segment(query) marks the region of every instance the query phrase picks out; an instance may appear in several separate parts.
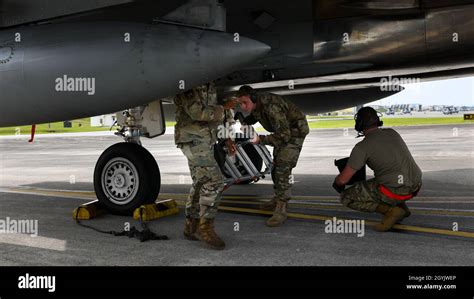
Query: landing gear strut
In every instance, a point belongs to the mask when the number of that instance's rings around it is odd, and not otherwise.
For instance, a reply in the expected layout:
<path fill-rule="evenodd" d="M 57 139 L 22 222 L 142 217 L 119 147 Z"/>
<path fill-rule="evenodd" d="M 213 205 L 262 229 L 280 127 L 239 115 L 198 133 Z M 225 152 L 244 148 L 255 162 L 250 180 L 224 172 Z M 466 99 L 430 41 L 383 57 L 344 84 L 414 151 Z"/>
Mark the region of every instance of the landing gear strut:
<path fill-rule="evenodd" d="M 161 178 L 158 165 L 153 155 L 141 145 L 141 137 L 153 138 L 164 134 L 165 126 L 161 103 L 157 101 L 145 106 L 129 109 L 117 115 L 117 122 L 122 128 L 115 134 L 123 138 L 125 142 L 116 144 L 108 148 L 100 157 L 96 165 L 94 173 L 94 188 L 99 201 L 110 213 L 122 215 L 131 215 L 134 210 L 142 205 L 155 202 L 159 194 L 161 183 Z"/>

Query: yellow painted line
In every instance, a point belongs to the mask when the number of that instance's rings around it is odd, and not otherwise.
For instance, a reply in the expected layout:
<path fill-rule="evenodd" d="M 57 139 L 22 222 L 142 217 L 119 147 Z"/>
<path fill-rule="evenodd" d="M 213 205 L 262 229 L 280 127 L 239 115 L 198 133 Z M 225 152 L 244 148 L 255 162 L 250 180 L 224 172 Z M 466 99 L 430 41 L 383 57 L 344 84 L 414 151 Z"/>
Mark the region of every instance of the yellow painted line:
<path fill-rule="evenodd" d="M 56 190 L 47 189 L 19 188 L 7 188 L 6 191 L 19 192 L 23 193 L 24 192 L 36 194 L 45 194 L 47 195 L 58 194 L 66 196 L 95 196 L 95 192 L 91 191 Z M 411 203 L 470 203 L 474 204 L 474 197 L 440 197 L 436 198 L 430 197 L 417 197 L 416 199 L 408 201 Z M 338 203 L 340 202 L 338 198 L 333 196 L 292 196 L 292 200 L 315 200 L 325 202 L 333 202 Z M 224 199 L 248 200 L 259 199 L 265 199 L 267 200 L 272 198 L 272 196 L 234 195 L 223 195 Z M 160 193 L 159 198 L 168 197 L 182 198 L 186 199 L 189 194 L 169 193 Z"/>
<path fill-rule="evenodd" d="M 336 197 L 314 196 L 292 196 L 291 198 L 294 200 L 315 200 L 331 202 L 339 202 L 339 201 Z M 222 196 L 227 199 L 270 199 L 273 197 L 271 196 L 247 196 L 227 195 Z"/>
<path fill-rule="evenodd" d="M 393 227 L 398 230 L 404 231 L 435 234 L 470 238 L 474 238 L 474 233 L 471 232 L 455 231 L 440 229 L 425 227 L 402 225 L 397 224 Z M 61 191 L 55 191 L 39 190 L 15 188 L 9 188 L 13 192 L 17 192 L 22 193 L 53 196 L 62 196 L 60 197 L 69 196 L 79 198 L 95 199 L 95 192 Z M 272 211 L 267 211 L 254 209 L 220 206 L 219 210 L 225 211 L 246 213 L 264 215 L 272 215 Z M 314 220 L 324 221 L 333 219 L 333 217 L 316 215 L 311 215 L 295 213 L 288 213 L 288 217 L 297 219 Z M 377 222 L 371 221 L 365 221 L 366 224 L 370 226 L 377 224 Z M 161 194 L 165 197 L 171 194 Z M 187 196 L 182 195 L 185 199 Z M 181 202 L 180 206 L 182 206 Z"/>
<path fill-rule="evenodd" d="M 63 197 L 67 196 L 68 197 L 90 199 L 96 199 L 94 192 L 59 191 L 61 192 L 54 191 L 38 190 L 27 189 L 11 188 L 11 191 L 15 192 L 40 195 Z M 425 233 L 472 238 L 474 238 L 474 233 L 470 232 L 455 231 L 440 229 L 425 227 L 402 225 L 397 224 L 393 227 L 398 230 Z M 226 206 L 220 206 L 218 210 L 234 212 L 240 212 L 252 214 L 268 215 L 272 215 L 272 211 L 268 211 L 253 209 L 232 207 Z M 333 217 L 316 215 L 311 215 L 296 213 L 288 213 L 288 217 L 297 219 L 314 220 L 323 221 L 333 219 Z M 366 224 L 370 226 L 377 224 L 377 222 L 369 221 L 365 221 Z M 187 195 L 183 197 L 187 199 Z M 440 215 L 445 215 L 440 212 Z M 179 205 L 183 207 L 183 204 Z M 434 210 L 429 212 L 435 212 Z M 343 217 L 338 219 L 344 219 Z"/>
<path fill-rule="evenodd" d="M 418 197 L 408 202 L 415 203 L 428 203 L 426 202 L 435 203 L 439 202 L 442 203 L 451 203 L 457 201 L 460 203 L 474 203 L 474 197 L 458 196 L 460 197 Z M 309 200 L 314 200 L 332 202 L 340 202 L 339 198 L 335 196 L 291 196 L 292 200 L 298 200 L 302 201 Z M 271 199 L 273 196 L 265 196 L 243 195 L 225 195 L 222 197 L 229 199 Z"/>
<path fill-rule="evenodd" d="M 8 188 L 7 192 L 14 193 L 26 194 L 37 195 L 47 196 L 60 197 L 67 197 L 83 199 L 96 199 L 96 197 L 95 192 L 68 191 L 41 190 L 35 189 L 12 188 Z"/>
<path fill-rule="evenodd" d="M 12 192 L 48 196 L 90 199 L 96 199 L 95 192 L 87 191 L 73 191 L 61 190 L 61 191 L 42 189 L 16 188 L 8 188 L 8 191 Z M 412 208 L 413 214 L 426 215 L 451 216 L 474 216 L 474 212 L 466 211 L 450 211 L 432 210 Z M 323 209 L 341 211 L 351 211 L 347 209 L 336 206 L 321 205 L 317 204 L 295 203 L 290 203 L 290 207 L 318 209 Z M 264 202 L 238 201 L 227 200 L 227 198 L 263 199 L 263 197 L 249 196 L 240 197 L 236 196 L 224 196 L 223 202 L 229 203 L 240 204 L 258 205 Z M 164 193 L 159 195 L 158 199 L 179 199 L 186 200 L 188 196 L 187 194 L 168 193 Z"/>
<path fill-rule="evenodd" d="M 445 200 L 448 199 L 444 197 L 440 198 L 436 198 L 418 198 L 414 200 L 410 200 L 409 203 L 423 203 L 427 204 L 432 203 L 438 204 L 447 203 L 457 203 L 474 204 L 473 198 L 469 197 L 451 197 L 452 200 Z M 340 203 L 340 199 L 333 197 L 329 197 L 307 196 L 292 196 L 292 201 L 298 200 L 299 201 L 314 201 L 331 203 Z M 244 196 L 224 195 L 222 199 L 239 200 L 268 200 L 272 199 L 272 196 Z M 168 194 L 168 196 L 173 196 L 173 194 Z M 461 200 L 465 198 L 467 200 Z M 187 198 L 187 194 L 185 197 Z"/>
<path fill-rule="evenodd" d="M 449 230 L 415 226 L 395 224 L 393 228 L 397 230 L 402 231 L 434 234 L 452 236 L 470 238 L 474 238 L 474 232 L 453 231 Z M 219 210 L 235 212 L 239 212 L 252 214 L 267 215 L 272 215 L 272 212 L 268 211 L 259 210 L 243 208 L 239 208 L 222 206 Z M 310 215 L 295 213 L 288 213 L 288 217 L 297 219 L 314 220 L 324 221 L 331 220 L 335 217 L 322 216 L 316 215 Z M 365 225 L 372 226 L 378 224 L 378 222 L 370 221 L 365 221 Z M 337 218 L 343 220 L 346 218 Z"/>
<path fill-rule="evenodd" d="M 398 224 L 394 226 L 395 229 L 403 231 L 409 231 L 423 233 L 427 233 L 443 235 L 470 238 L 474 238 L 474 233 L 472 232 L 455 231 L 449 230 L 439 229 L 426 227 L 412 226 Z"/>
<path fill-rule="evenodd" d="M 431 210 L 427 209 L 411 208 L 412 214 L 426 215 L 457 216 L 469 216 L 474 217 L 474 212 L 470 211 L 453 211 Z M 344 212 L 351 211 L 355 211 L 348 208 L 346 208 L 340 205 L 338 206 L 334 206 L 317 204 L 295 203 L 290 203 L 289 206 L 291 208 L 307 208 L 315 210 L 323 209 L 326 210 L 332 210 Z M 223 199 L 221 203 L 239 204 L 256 205 L 260 205 L 265 202 L 238 201 L 227 200 Z"/>

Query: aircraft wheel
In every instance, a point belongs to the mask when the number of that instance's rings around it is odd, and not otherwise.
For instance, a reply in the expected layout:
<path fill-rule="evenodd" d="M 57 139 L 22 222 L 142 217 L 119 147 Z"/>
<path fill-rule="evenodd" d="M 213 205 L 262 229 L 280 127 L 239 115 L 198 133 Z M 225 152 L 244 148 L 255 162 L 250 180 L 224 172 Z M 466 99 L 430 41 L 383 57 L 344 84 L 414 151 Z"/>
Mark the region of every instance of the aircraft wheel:
<path fill-rule="evenodd" d="M 135 209 L 144 204 L 152 203 L 156 200 L 160 190 L 161 180 L 159 169 L 155 159 L 146 149 L 139 145 L 131 143 L 119 143 L 108 148 L 100 157 L 96 165 L 94 173 L 94 186 L 97 198 L 102 205 L 111 213 L 121 215 L 131 215 Z"/>

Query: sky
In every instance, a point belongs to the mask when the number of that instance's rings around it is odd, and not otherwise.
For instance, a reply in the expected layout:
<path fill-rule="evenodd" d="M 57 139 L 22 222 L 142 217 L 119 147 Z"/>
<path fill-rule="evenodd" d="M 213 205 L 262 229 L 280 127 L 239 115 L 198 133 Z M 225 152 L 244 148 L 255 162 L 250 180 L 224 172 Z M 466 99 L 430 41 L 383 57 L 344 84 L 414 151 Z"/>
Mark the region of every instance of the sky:
<path fill-rule="evenodd" d="M 453 79 L 420 83 L 404 85 L 405 90 L 399 93 L 381 100 L 369 104 L 380 105 L 409 104 L 436 105 L 471 106 L 474 106 L 474 77 L 466 77 L 468 78 Z"/>

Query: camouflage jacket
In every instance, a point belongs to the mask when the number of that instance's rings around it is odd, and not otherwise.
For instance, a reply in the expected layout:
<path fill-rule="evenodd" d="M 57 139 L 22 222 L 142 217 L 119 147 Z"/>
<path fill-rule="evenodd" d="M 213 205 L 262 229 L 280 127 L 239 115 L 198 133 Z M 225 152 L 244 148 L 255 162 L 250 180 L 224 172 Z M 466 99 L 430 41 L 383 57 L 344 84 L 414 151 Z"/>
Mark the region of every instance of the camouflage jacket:
<path fill-rule="evenodd" d="M 257 108 L 245 119 L 245 123 L 252 125 L 258 122 L 269 132 L 274 133 L 266 136 L 261 136 L 261 143 L 265 145 L 279 146 L 290 142 L 292 138 L 305 138 L 309 133 L 309 127 L 305 115 L 292 102 L 288 101 L 277 95 L 268 93 L 257 93 L 255 96 L 257 100 Z"/>
<path fill-rule="evenodd" d="M 176 108 L 175 143 L 180 144 L 199 141 L 214 144 L 217 139 L 217 127 L 224 121 L 224 110 L 223 106 L 217 105 L 217 96 L 214 88 L 212 87 L 208 90 L 207 84 L 183 93 L 176 96 L 174 100 Z"/>

